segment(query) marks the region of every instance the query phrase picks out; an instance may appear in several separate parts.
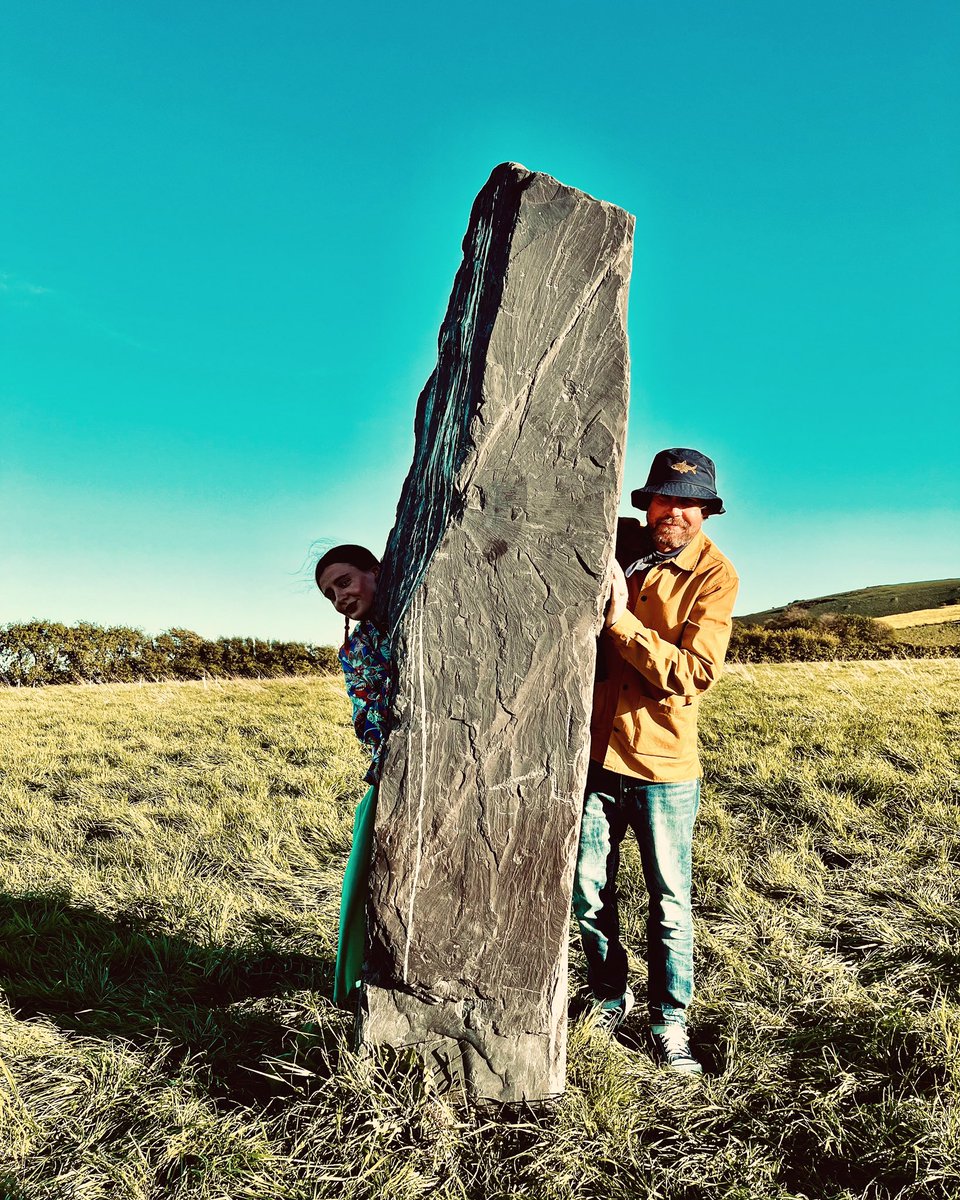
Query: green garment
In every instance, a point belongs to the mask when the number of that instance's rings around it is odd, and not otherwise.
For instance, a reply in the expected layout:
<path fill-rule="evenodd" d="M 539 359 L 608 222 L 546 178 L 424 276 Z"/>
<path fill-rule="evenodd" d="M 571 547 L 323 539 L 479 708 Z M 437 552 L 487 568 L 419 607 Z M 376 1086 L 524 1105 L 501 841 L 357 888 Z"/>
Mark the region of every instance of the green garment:
<path fill-rule="evenodd" d="M 333 998 L 336 1004 L 345 1005 L 351 994 L 360 985 L 366 938 L 366 906 L 376 800 L 376 787 L 372 785 L 358 804 L 354 819 L 353 840 L 343 879 Z"/>

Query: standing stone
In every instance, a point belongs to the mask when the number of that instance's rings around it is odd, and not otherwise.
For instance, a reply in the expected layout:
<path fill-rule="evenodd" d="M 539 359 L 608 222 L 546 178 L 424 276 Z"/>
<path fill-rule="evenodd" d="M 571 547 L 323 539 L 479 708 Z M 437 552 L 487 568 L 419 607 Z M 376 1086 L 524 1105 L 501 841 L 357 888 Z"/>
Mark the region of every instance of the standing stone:
<path fill-rule="evenodd" d="M 403 488 L 378 587 L 379 616 L 393 632 L 398 689 L 378 797 L 371 878 L 361 1044 L 417 1048 L 436 1072 L 464 1083 L 475 1097 L 508 1102 L 538 1100 L 563 1092 L 565 1071 L 569 908 L 585 776 L 594 661 L 621 485 L 628 391 L 628 360 L 625 318 L 634 219 L 626 212 L 515 164 L 497 166 L 475 202 L 439 344 L 438 364 L 417 402 L 415 459 Z"/>

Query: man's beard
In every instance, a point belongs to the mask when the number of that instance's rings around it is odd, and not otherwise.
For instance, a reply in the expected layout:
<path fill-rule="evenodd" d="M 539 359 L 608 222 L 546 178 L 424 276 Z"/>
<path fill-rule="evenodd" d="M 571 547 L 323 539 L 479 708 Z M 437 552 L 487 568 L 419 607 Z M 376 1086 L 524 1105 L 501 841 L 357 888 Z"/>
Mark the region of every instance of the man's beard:
<path fill-rule="evenodd" d="M 677 521 L 671 518 L 661 518 L 653 527 L 651 531 L 654 544 L 657 550 L 662 553 L 678 549 L 686 545 L 693 536 L 689 526 L 685 523 Z"/>

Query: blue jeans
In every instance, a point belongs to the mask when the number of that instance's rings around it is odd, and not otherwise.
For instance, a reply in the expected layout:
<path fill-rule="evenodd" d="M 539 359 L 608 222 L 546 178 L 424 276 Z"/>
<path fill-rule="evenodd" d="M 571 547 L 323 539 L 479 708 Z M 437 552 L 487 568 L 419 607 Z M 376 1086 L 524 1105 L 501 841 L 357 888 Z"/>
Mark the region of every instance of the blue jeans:
<path fill-rule="evenodd" d="M 686 1023 L 686 1011 L 693 997 L 693 930 L 691 906 L 692 832 L 699 805 L 699 780 L 671 783 L 656 783 L 612 773 L 591 761 L 588 775 L 573 896 L 574 912 L 579 925 L 588 966 L 588 984 L 599 1001 L 621 997 L 627 989 L 627 955 L 619 939 L 620 931 L 616 887 L 621 845 L 629 827 L 637 836 L 649 902 L 647 922 L 648 1007 L 651 1023 Z"/>

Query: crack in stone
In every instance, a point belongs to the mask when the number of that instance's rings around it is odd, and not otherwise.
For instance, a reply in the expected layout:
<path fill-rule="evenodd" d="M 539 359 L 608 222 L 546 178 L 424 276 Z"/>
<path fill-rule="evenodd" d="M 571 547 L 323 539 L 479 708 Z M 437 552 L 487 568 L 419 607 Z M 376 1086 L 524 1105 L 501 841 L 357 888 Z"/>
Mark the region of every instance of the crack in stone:
<path fill-rule="evenodd" d="M 426 771 L 426 710 L 423 653 L 423 593 L 417 593 L 415 598 L 419 600 L 419 606 L 416 612 L 415 627 L 417 634 L 417 680 L 419 688 L 420 720 L 421 768 L 419 786 L 419 800 L 416 822 L 416 846 L 414 870 L 410 893 L 406 925 L 406 944 L 404 950 L 402 978 L 404 983 L 408 983 L 410 953 L 414 930 L 414 909 L 423 857 L 423 818 L 425 803 Z"/>

